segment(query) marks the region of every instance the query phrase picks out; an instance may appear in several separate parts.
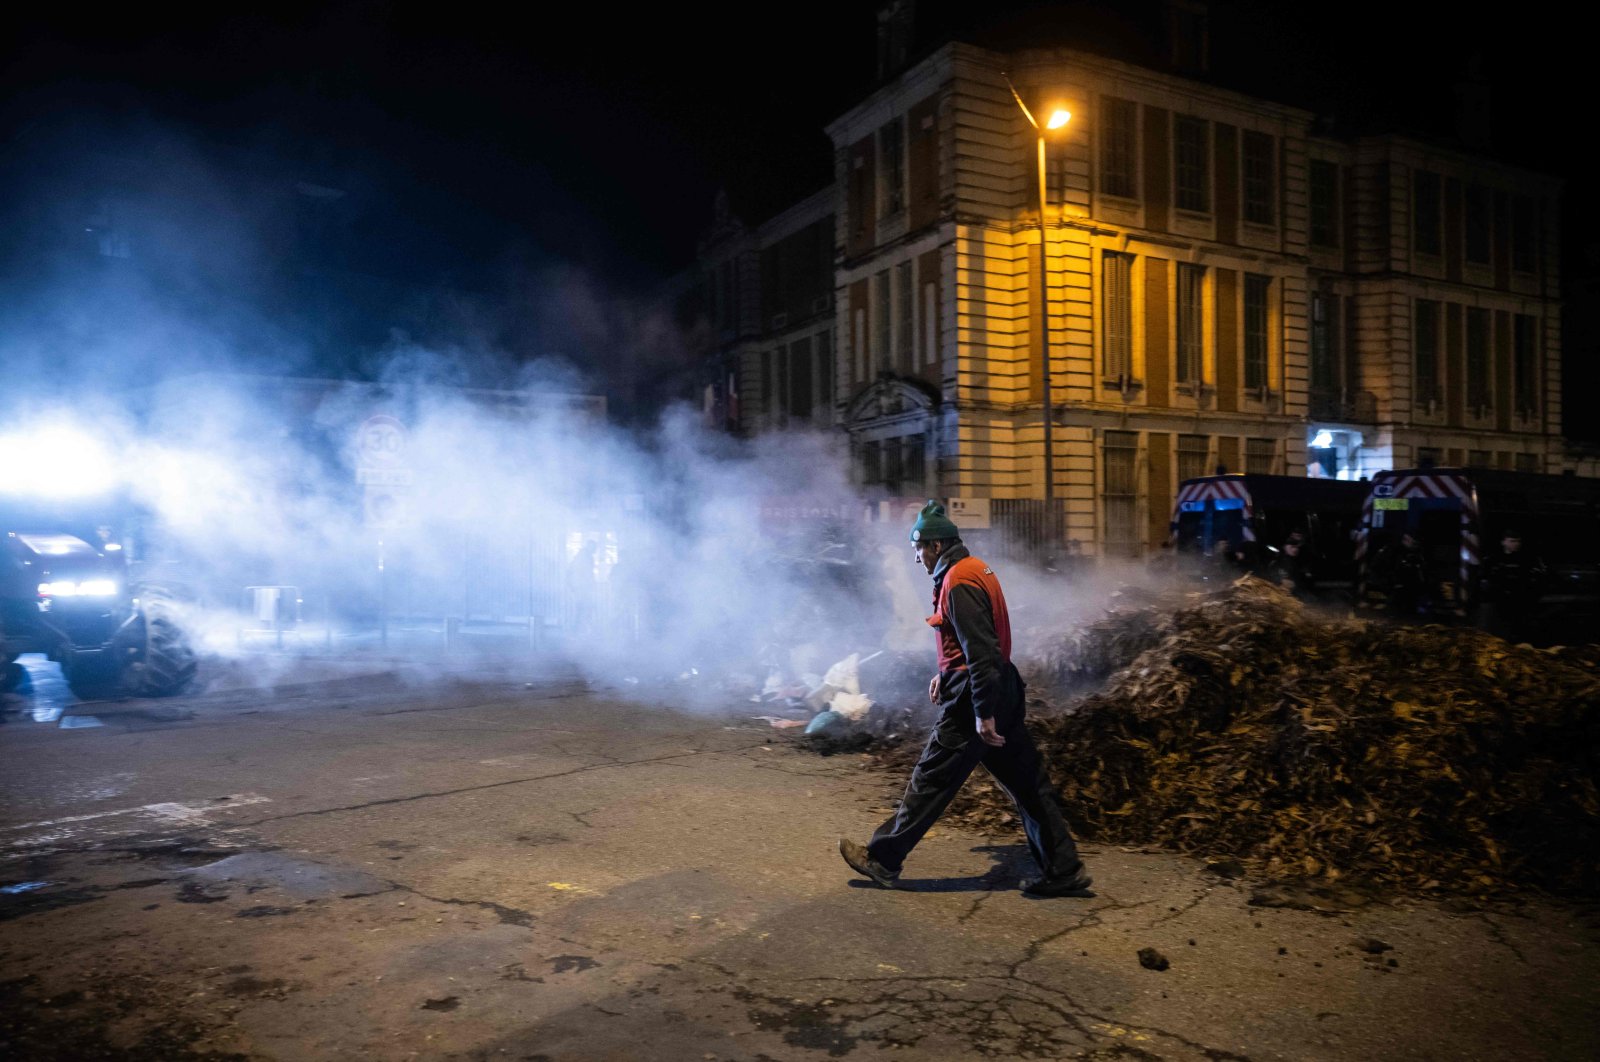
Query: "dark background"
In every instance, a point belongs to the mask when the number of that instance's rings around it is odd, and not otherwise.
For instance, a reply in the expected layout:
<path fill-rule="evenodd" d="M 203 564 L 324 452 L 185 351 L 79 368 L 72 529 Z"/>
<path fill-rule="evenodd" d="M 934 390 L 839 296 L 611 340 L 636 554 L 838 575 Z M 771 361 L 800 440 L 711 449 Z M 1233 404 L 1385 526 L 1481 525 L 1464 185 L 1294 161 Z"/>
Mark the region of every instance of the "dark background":
<path fill-rule="evenodd" d="M 115 169 L 131 158 L 157 168 L 180 156 L 191 171 L 224 175 L 191 198 L 225 231 L 228 214 L 258 220 L 257 250 L 278 254 L 265 189 L 301 185 L 340 192 L 337 236 L 297 250 L 303 269 L 341 271 L 369 278 L 374 312 L 401 291 L 452 289 L 505 301 L 508 280 L 557 265 L 580 269 L 609 293 L 644 293 L 690 263 L 720 187 L 740 216 L 757 223 L 831 180 L 832 152 L 822 127 L 874 87 L 876 2 L 539 8 L 361 3 L 278 5 L 267 15 L 184 9 L 38 7 L 4 16 L 0 120 L 10 273 L 42 252 L 29 238 L 55 189 L 70 192 L 78 161 L 91 154 Z M 1487 94 L 1494 120 L 1489 154 L 1567 178 L 1565 256 L 1568 279 L 1596 269 L 1595 211 L 1580 182 L 1589 149 L 1582 115 L 1592 94 L 1580 81 L 1582 37 L 1550 8 L 1526 7 L 1488 23 L 1466 7 L 1434 9 L 1421 19 L 1401 4 L 1301 5 L 1238 0 L 1210 4 L 1214 80 L 1319 112 L 1334 133 L 1394 128 L 1429 136 L 1455 136 L 1462 86 Z M 923 2 L 916 6 L 920 40 L 927 47 L 951 33 L 977 43 L 1078 45 L 1160 63 L 1161 4 Z M 1594 380 L 1588 357 L 1570 366 L 1575 380 Z M 203 220 L 177 243 L 206 243 Z"/>

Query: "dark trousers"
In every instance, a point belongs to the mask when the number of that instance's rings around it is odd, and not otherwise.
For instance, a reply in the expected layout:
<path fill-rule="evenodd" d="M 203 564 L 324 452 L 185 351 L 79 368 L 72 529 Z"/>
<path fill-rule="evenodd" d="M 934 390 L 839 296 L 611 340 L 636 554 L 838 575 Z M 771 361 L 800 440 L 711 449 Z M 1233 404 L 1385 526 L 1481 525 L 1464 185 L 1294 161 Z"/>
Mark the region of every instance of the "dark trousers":
<path fill-rule="evenodd" d="M 981 763 L 1012 800 L 1021 816 L 1030 852 L 1046 877 L 1070 877 L 1082 866 L 1070 831 L 1056 802 L 1041 757 L 1025 725 L 1018 725 L 1005 733 L 1006 745 L 993 748 L 975 735 L 959 748 L 950 748 L 939 742 L 937 732 L 930 737 L 915 767 L 898 810 L 874 834 L 867 848 L 871 857 L 893 873 L 900 870 L 906 857 L 948 806 L 974 768 Z"/>

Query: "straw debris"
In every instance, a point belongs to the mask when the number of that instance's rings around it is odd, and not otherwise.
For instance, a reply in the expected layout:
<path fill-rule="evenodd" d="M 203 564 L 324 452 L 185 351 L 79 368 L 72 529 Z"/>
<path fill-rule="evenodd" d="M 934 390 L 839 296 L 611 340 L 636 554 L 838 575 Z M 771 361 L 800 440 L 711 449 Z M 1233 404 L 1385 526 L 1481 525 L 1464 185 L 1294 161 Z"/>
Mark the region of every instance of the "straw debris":
<path fill-rule="evenodd" d="M 1492 892 L 1532 886 L 1565 893 L 1594 894 L 1600 862 L 1600 648 L 1537 650 L 1470 629 L 1400 626 L 1321 615 L 1266 582 L 1246 577 L 1224 591 L 1192 596 L 1176 611 L 1157 604 L 1122 612 L 1045 650 L 1029 669 L 1039 700 L 1030 704 L 1031 724 L 1074 829 L 1086 839 L 1125 844 L 1159 844 L 1212 859 L 1239 859 L 1254 876 L 1312 886 L 1359 884 L 1407 891 Z M 988 782 L 968 786 L 951 813 L 971 826 L 998 827 L 1012 820 L 1011 802 Z M 1089 673 L 1084 647 L 1095 646 L 1121 664 L 1101 689 L 1066 706 L 1050 707 L 1051 694 Z M 900 768 L 915 758 L 915 747 L 901 747 L 884 758 Z"/>

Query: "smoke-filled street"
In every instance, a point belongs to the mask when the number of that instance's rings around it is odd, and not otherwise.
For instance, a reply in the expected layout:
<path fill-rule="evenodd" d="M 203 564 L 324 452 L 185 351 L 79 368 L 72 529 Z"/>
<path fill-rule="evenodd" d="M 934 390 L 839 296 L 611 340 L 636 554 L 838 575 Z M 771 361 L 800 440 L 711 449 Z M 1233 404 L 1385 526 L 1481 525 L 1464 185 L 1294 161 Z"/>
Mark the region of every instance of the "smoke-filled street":
<path fill-rule="evenodd" d="M 1086 844 L 1095 896 L 1031 901 L 1016 889 L 1028 858 L 1015 827 L 988 836 L 949 825 L 934 829 L 891 892 L 851 873 L 834 850 L 839 836 L 864 836 L 895 801 L 901 779 L 850 753 L 821 757 L 737 702 L 713 712 L 671 709 L 674 688 L 655 698 L 590 684 L 546 654 L 421 669 L 375 656 L 312 657 L 263 687 L 237 672 L 205 693 L 163 700 L 74 701 L 50 666 L 34 660 L 28 688 L 7 697 L 0 733 L 7 888 L 0 900 L 1 1041 L 11 1057 L 178 1059 L 740 1059 L 873 1058 L 892 1048 L 917 1059 L 1105 1057 L 1186 1059 L 1591 1058 L 1599 1048 L 1590 1015 L 1600 933 L 1591 909 L 1538 899 L 1470 904 L 1351 896 L 1346 904 L 1274 896 L 1219 865 L 1159 851 Z"/>
<path fill-rule="evenodd" d="M 649 5 L 516 7 L 332 0 L 310 5 L 13 6 L 0 27 L 0 1062 L 804 1062 L 810 1060 L 1597 1060 L 1600 1054 L 1600 275 L 1600 227 L 1589 157 L 1559 101 L 1586 98 L 1587 41 L 1540 18 L 1417 22 L 1405 4 L 1325 8 L 1250 0 L 848 0 L 789 8 Z"/>

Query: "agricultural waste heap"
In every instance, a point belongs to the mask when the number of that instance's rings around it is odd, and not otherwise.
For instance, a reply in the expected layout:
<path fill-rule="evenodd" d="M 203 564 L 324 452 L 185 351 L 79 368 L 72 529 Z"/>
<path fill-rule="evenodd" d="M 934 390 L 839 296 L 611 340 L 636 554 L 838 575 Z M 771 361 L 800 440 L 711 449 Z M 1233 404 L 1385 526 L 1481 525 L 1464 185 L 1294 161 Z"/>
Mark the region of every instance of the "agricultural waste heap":
<path fill-rule="evenodd" d="M 1098 691 L 1059 711 L 1031 704 L 1031 724 L 1074 829 L 1088 839 L 1117 843 L 1153 843 L 1215 858 L 1233 857 L 1259 876 L 1314 885 L 1341 881 L 1399 889 L 1478 893 L 1529 886 L 1570 894 L 1593 894 L 1600 879 L 1600 807 L 1595 780 L 1600 761 L 1600 647 L 1535 650 L 1470 629 L 1401 626 L 1324 616 L 1260 580 L 1245 578 L 1225 590 L 1190 598 L 1175 611 L 1154 606 L 1114 615 L 1093 638 L 1133 655 Z M 972 826 L 995 827 L 1011 822 L 1014 810 L 1002 793 L 986 782 L 968 786 L 951 813 Z M 1084 635 L 1080 632 L 1045 650 L 1029 667 L 1035 686 L 1083 677 Z M 906 746 L 886 756 L 898 766 L 908 765 L 917 750 Z"/>

